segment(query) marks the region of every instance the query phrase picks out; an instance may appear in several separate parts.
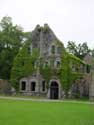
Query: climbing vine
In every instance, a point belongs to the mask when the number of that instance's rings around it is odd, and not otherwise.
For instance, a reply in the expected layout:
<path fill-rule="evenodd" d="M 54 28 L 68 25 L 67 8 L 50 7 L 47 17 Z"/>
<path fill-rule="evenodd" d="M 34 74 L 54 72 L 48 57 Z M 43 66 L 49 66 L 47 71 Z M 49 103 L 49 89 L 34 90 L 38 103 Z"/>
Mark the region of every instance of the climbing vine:
<path fill-rule="evenodd" d="M 31 42 L 26 42 L 20 50 L 14 61 L 13 66 L 11 72 L 11 80 L 10 80 L 13 87 L 17 90 L 19 90 L 19 81 L 22 77 L 26 77 L 33 74 L 34 72 L 35 74 L 38 69 L 39 71 L 42 76 L 46 81 L 48 84 L 49 83 L 50 79 L 52 79 L 53 76 L 59 79 L 64 90 L 66 95 L 68 95 L 68 92 L 72 85 L 73 81 L 78 79 L 82 77 L 83 77 L 84 72 L 82 71 L 81 73 L 81 64 L 83 69 L 83 71 L 86 64 L 78 58 L 66 52 L 65 48 L 62 46 L 61 63 L 59 68 L 55 67 L 54 66 L 55 56 L 53 53 L 50 60 L 50 64 L 46 65 L 44 65 L 45 63 L 45 59 L 43 57 L 39 57 L 39 50 L 37 49 L 33 49 L 33 50 L 31 53 L 30 46 Z M 35 63 L 38 62 L 38 64 L 35 68 Z M 73 71 L 73 70 L 75 66 L 75 71 Z M 47 87 L 48 85 L 47 83 Z"/>
<path fill-rule="evenodd" d="M 10 81 L 13 87 L 17 90 L 19 89 L 19 79 L 25 76 L 32 75 L 34 71 L 35 73 L 36 69 L 35 67 L 34 69 L 34 64 L 38 57 L 38 50 L 36 49 L 33 50 L 31 54 L 30 52 L 30 48 L 27 48 L 31 45 L 30 44 L 29 42 L 26 42 L 23 47 L 19 52 L 15 59 L 14 58 L 13 66 L 11 72 L 11 77 Z"/>
<path fill-rule="evenodd" d="M 83 65 L 83 67 L 86 67 L 86 64 L 78 58 L 70 54 L 65 51 L 64 53 L 63 51 L 61 63 L 60 75 L 60 79 L 64 92 L 65 90 L 65 94 L 67 97 L 68 93 L 68 92 L 72 85 L 75 79 L 76 80 L 80 78 L 83 77 L 84 73 L 84 71 L 81 71 L 80 66 Z M 73 71 L 73 66 L 75 66 L 75 71 Z"/>

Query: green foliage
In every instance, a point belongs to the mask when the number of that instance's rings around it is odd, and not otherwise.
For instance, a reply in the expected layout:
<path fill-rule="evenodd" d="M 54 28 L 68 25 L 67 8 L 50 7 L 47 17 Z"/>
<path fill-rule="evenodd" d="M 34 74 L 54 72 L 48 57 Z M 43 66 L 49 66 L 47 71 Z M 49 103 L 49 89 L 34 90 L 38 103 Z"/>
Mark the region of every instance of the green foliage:
<path fill-rule="evenodd" d="M 46 81 L 48 84 L 50 80 L 52 75 L 51 67 L 47 66 L 49 67 L 42 68 L 41 66 L 40 71 L 40 72 L 43 76 L 43 77 Z"/>
<path fill-rule="evenodd" d="M 55 54 L 55 46 L 53 45 L 51 49 L 51 53 L 54 54 Z"/>
<path fill-rule="evenodd" d="M 45 65 L 45 59 L 43 58 L 38 58 L 38 50 L 33 50 L 32 54 L 28 51 L 30 51 L 29 46 L 30 48 L 30 41 L 27 41 L 17 55 L 14 61 L 13 66 L 11 73 L 11 82 L 14 87 L 18 90 L 19 88 L 19 82 L 20 78 L 31 75 L 39 70 L 40 73 L 46 81 L 48 83 L 49 83 L 50 79 L 52 79 L 53 76 L 56 76 L 56 78 L 59 78 L 66 95 L 67 97 L 68 93 L 68 92 L 74 80 L 76 80 L 80 78 L 81 77 L 83 77 L 83 74 L 80 70 L 79 71 L 81 63 L 84 67 L 86 64 L 78 58 L 74 56 L 71 54 L 67 53 L 65 49 L 64 48 L 62 49 L 61 62 L 61 66 L 59 68 L 55 68 L 54 66 L 54 62 L 55 58 L 54 53 L 51 58 L 50 65 Z M 73 72 L 72 67 L 75 63 L 75 67 L 77 68 L 75 72 Z M 37 68 L 34 67 L 35 62 L 37 62 L 38 63 Z M 48 88 L 48 84 L 47 85 Z"/>
<path fill-rule="evenodd" d="M 62 55 L 61 65 L 60 74 L 60 80 L 63 88 L 65 92 L 66 97 L 68 94 L 68 92 L 74 81 L 75 80 L 79 79 L 79 78 L 83 77 L 83 73 L 79 70 L 78 70 L 74 72 L 72 69 L 73 62 L 74 63 L 76 68 L 77 66 L 79 68 L 81 64 L 84 64 L 85 65 L 80 59 L 74 56 L 69 54 L 65 51 L 64 51 Z"/>
<path fill-rule="evenodd" d="M 61 63 L 60 75 L 60 79 L 62 86 L 65 91 L 66 95 L 71 85 L 71 78 L 70 80 L 71 76 L 71 70 L 69 64 L 70 62 L 69 61 L 68 54 L 65 52 L 63 52 Z"/>
<path fill-rule="evenodd" d="M 75 42 L 71 41 L 69 41 L 67 47 L 67 51 L 72 54 L 80 58 L 81 59 L 83 59 L 85 56 L 86 55 L 91 52 L 91 51 L 88 46 L 86 42 L 85 42 L 81 44 L 76 45 Z"/>
<path fill-rule="evenodd" d="M 37 50 L 33 50 L 33 51 L 31 54 L 28 50 L 28 48 L 30 44 L 30 42 L 26 42 L 23 47 L 19 52 L 14 60 L 14 61 L 11 73 L 11 80 L 10 80 L 12 84 L 12 86 L 14 86 L 17 91 L 19 87 L 19 80 L 20 78 L 25 76 L 32 75 L 36 70 L 34 67 L 35 61 L 37 60 L 38 56 L 38 50 L 36 49 Z"/>
<path fill-rule="evenodd" d="M 49 82 L 52 78 L 54 76 L 58 78 L 60 73 L 60 66 L 59 68 L 55 68 L 54 65 L 55 56 L 54 55 L 51 57 L 50 64 L 47 65 L 45 64 L 45 60 L 43 59 L 40 60 L 40 72 L 43 77 L 46 81 L 46 83 L 49 84 Z M 48 86 L 49 85 L 47 85 L 47 86 Z"/>
<path fill-rule="evenodd" d="M 2 52 L 0 54 L 0 78 L 5 79 L 9 78 L 10 76 L 10 71 L 12 64 L 12 63 L 14 56 L 11 49 L 6 49 L 2 50 Z"/>
<path fill-rule="evenodd" d="M 54 65 L 54 56 L 50 59 L 52 59 L 50 63 L 51 64 L 45 67 L 42 65 L 44 64 L 43 60 L 39 61 L 41 62 L 40 71 L 40 72 L 45 80 L 46 80 L 47 83 L 49 83 L 50 79 L 54 76 L 55 76 L 60 79 L 60 81 L 64 91 L 65 91 L 65 94 L 67 97 L 68 93 L 68 92 L 72 85 L 75 79 L 76 80 L 82 77 L 83 77 L 84 73 L 84 72 L 81 71 L 80 68 L 81 65 L 86 66 L 86 64 L 78 58 L 74 56 L 71 54 L 67 53 L 65 49 L 62 50 L 61 64 L 60 68 L 55 68 Z M 75 67 L 77 68 L 75 72 L 73 71 L 72 67 L 75 63 Z"/>
<path fill-rule="evenodd" d="M 14 57 L 15 57 L 18 52 L 20 47 L 21 47 L 23 38 L 23 34 L 22 30 L 19 26 L 15 25 L 15 26 L 13 25 L 11 17 L 4 16 L 6 17 L 3 17 L 0 23 L 0 78 L 6 79 L 10 79 L 10 73 Z"/>
<path fill-rule="evenodd" d="M 65 91 L 66 94 L 66 96 L 74 80 L 78 79 L 81 77 L 83 77 L 83 72 L 80 71 L 80 65 L 86 66 L 88 74 L 90 70 L 90 66 L 85 64 L 84 62 L 79 59 L 83 59 L 85 55 L 91 51 L 88 47 L 87 44 L 88 43 L 79 44 L 78 46 L 74 43 L 76 42 L 69 41 L 68 44 L 67 48 L 68 52 L 72 53 L 73 54 L 68 54 L 64 48 L 62 42 L 61 42 L 58 40 L 54 41 L 55 44 L 59 46 L 57 47 L 62 47 L 61 63 L 61 67 L 59 68 L 55 68 L 54 65 L 55 56 L 54 58 L 55 51 L 55 47 L 53 45 L 52 47 L 52 54 L 50 65 L 43 67 L 44 63 L 43 59 L 38 58 L 38 51 L 40 50 L 35 49 L 32 51 L 32 55 L 30 51 L 31 32 L 27 32 L 23 33 L 22 28 L 16 25 L 13 25 L 11 17 L 6 17 L 8 16 L 4 17 L 3 18 L 0 23 L 0 78 L 6 79 L 10 79 L 10 71 L 11 73 L 11 80 L 10 80 L 12 84 L 16 89 L 17 91 L 19 88 L 19 79 L 26 76 L 31 75 L 39 69 L 40 72 L 43 77 L 46 81 L 48 84 L 50 80 L 54 75 L 60 79 L 62 86 Z M 47 33 L 49 31 L 48 28 L 47 23 L 44 28 L 37 26 L 37 28 L 39 27 L 39 31 L 43 30 L 44 33 Z M 74 71 L 73 73 L 72 66 L 75 65 L 76 69 L 75 73 Z M 22 44 L 24 37 L 26 42 L 22 48 Z M 38 62 L 38 66 L 36 69 L 34 66 L 35 62 Z M 92 54 L 94 57 L 94 50 L 92 50 Z M 15 56 L 15 60 L 14 58 Z M 14 59 L 14 63 L 13 61 Z"/>
<path fill-rule="evenodd" d="M 91 65 L 88 65 L 87 63 L 86 67 L 87 73 L 90 73 Z"/>

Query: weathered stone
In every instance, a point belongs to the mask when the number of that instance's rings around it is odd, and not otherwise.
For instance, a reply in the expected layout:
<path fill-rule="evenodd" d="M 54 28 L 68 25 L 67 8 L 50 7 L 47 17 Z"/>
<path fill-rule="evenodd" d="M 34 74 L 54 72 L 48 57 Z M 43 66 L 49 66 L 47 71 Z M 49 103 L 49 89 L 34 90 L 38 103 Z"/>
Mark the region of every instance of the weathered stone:
<path fill-rule="evenodd" d="M 61 61 L 61 57 L 62 49 L 64 49 L 63 44 L 64 43 L 61 43 L 50 28 L 46 23 L 43 28 L 39 25 L 38 24 L 34 30 L 33 30 L 31 35 L 32 39 L 31 40 L 32 42 L 30 46 L 31 50 L 38 48 L 39 50 L 39 58 L 43 59 L 43 67 L 47 67 L 45 66 L 48 65 L 52 66 L 51 63 L 52 61 L 53 63 L 53 69 L 58 68 L 60 65 Z M 40 73 L 38 69 L 37 72 L 31 76 L 25 77 L 20 79 L 20 93 L 26 95 L 40 96 L 44 96 L 45 98 L 58 99 L 65 98 L 65 96 L 66 96 L 59 79 L 56 75 L 52 76 L 48 84 L 48 88 L 46 82 L 42 75 Z M 79 69 L 76 69 L 75 64 L 72 67 L 74 73 L 76 70 L 80 70 L 78 71 L 85 74 L 84 75 L 82 79 L 79 78 L 78 80 L 74 81 L 74 82 L 71 87 L 68 93 L 69 98 L 74 97 L 79 97 L 88 96 L 93 97 L 94 95 L 94 76 L 91 77 L 91 74 L 87 73 L 86 72 L 86 67 L 83 66 L 85 65 L 80 65 Z M 92 59 L 90 55 L 88 55 L 84 58 L 84 62 L 86 62 L 86 64 L 92 64 Z M 37 60 L 35 64 L 35 67 L 37 67 L 39 60 Z M 54 61 L 53 58 L 53 52 L 54 54 Z M 92 77 L 92 81 L 91 79 Z"/>

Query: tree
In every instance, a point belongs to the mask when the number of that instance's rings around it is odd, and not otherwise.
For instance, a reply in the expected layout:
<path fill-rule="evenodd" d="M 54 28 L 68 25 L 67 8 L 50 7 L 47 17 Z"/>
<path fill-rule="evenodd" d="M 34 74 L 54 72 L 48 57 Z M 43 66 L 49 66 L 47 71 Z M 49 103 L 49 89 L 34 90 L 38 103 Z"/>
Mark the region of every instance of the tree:
<path fill-rule="evenodd" d="M 94 49 L 91 50 L 92 57 L 94 57 Z"/>
<path fill-rule="evenodd" d="M 66 98 L 68 96 L 68 92 L 70 87 L 71 82 L 70 79 L 71 69 L 70 71 L 69 60 L 68 55 L 65 51 L 61 61 L 61 69 L 60 73 L 61 71 L 60 76 L 60 80 L 62 84 L 63 88 L 65 92 Z"/>
<path fill-rule="evenodd" d="M 10 73 L 14 57 L 16 56 L 19 50 L 22 45 L 23 37 L 24 37 L 23 33 L 22 28 L 16 25 L 13 25 L 11 17 L 6 16 L 4 17 L 3 17 L 0 23 L 0 78 L 7 79 L 11 78 L 10 77 Z"/>
<path fill-rule="evenodd" d="M 67 47 L 67 51 L 72 54 L 80 58 L 81 59 L 83 59 L 85 56 L 86 55 L 91 52 L 91 51 L 86 42 L 85 42 L 81 44 L 76 45 L 75 42 L 71 41 L 69 41 Z"/>

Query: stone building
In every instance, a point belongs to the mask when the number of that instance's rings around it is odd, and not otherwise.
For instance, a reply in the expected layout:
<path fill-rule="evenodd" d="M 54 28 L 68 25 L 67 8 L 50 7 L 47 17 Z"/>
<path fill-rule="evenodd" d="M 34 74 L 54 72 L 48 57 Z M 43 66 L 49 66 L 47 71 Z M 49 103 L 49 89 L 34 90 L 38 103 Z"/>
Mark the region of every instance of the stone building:
<path fill-rule="evenodd" d="M 54 67 L 52 68 L 58 68 L 60 67 L 61 59 L 61 53 L 63 45 L 57 38 L 54 34 L 52 30 L 49 28 L 47 24 L 46 25 L 45 23 L 44 28 L 43 28 L 38 25 L 37 26 L 33 32 L 32 33 L 32 43 L 29 49 L 32 54 L 32 50 L 36 48 L 38 48 L 40 53 L 39 55 L 44 61 L 43 67 L 45 67 L 49 65 L 51 65 L 52 57 L 54 53 Z M 45 96 L 49 98 L 61 98 L 62 89 L 59 79 L 58 80 L 57 76 L 52 76 L 52 77 L 49 83 L 50 88 L 47 89 L 47 84 L 45 80 L 41 74 L 37 71 L 37 73 L 36 73 L 31 76 L 25 77 L 20 79 L 20 92 L 26 95 L 26 94 L 29 95 L 40 95 Z M 35 64 L 36 68 L 39 62 L 38 61 L 40 60 L 37 60 Z"/>
<path fill-rule="evenodd" d="M 42 67 L 45 67 L 50 65 L 53 69 L 60 69 L 61 65 L 61 57 L 62 51 L 64 48 L 63 44 L 58 39 L 53 32 L 46 23 L 43 28 L 38 25 L 36 27 L 32 32 L 31 39 L 32 42 L 30 46 L 29 45 L 29 50 L 32 55 L 32 49 L 38 48 L 39 50 L 39 57 L 35 64 L 34 65 L 35 67 L 38 67 L 40 63 L 40 58 L 43 59 L 43 63 Z M 24 95 L 25 95 L 44 96 L 45 98 L 54 99 L 59 99 L 64 98 L 65 94 L 59 78 L 59 77 L 55 75 L 51 76 L 51 78 L 47 84 L 47 82 L 40 72 L 38 68 L 37 68 L 37 72 L 25 77 L 22 77 L 19 82 L 19 92 Z M 87 96 L 89 96 L 91 90 L 90 87 L 90 73 L 87 72 L 87 69 L 84 68 L 82 71 L 83 66 L 81 64 L 80 68 L 80 72 L 83 72 L 83 78 L 81 78 L 75 81 L 74 82 L 71 87 L 69 93 L 69 97 L 77 97 L 77 95 L 78 93 L 80 97 Z M 87 64 L 86 59 L 84 60 Z M 74 66 L 73 69 L 75 72 Z M 54 56 L 54 61 L 53 59 Z M 53 66 L 52 64 L 53 62 Z M 49 75 L 48 73 L 47 75 Z"/>
<path fill-rule="evenodd" d="M 94 100 L 94 58 L 89 54 L 87 54 L 84 59 L 85 62 L 91 66 L 91 69 L 89 70 L 91 70 L 89 74 L 88 80 L 89 84 L 89 88 L 88 86 L 89 90 L 89 98 L 90 100 Z"/>

